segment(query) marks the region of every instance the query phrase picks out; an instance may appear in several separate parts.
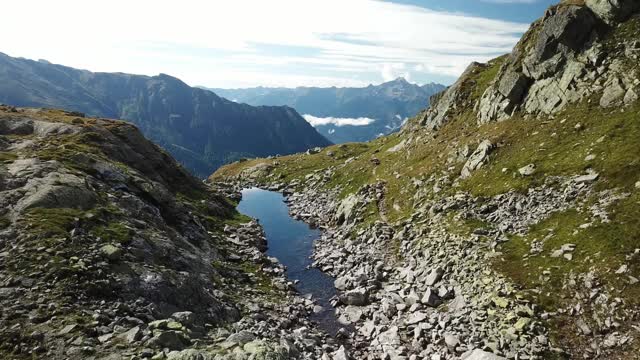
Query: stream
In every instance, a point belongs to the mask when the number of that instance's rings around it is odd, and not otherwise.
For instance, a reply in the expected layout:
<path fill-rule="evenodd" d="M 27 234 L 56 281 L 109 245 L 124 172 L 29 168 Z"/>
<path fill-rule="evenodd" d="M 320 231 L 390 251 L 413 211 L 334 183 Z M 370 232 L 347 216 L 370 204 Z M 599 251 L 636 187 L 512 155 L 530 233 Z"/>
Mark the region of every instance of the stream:
<path fill-rule="evenodd" d="M 313 314 L 310 318 L 331 335 L 335 335 L 338 329 L 345 326 L 337 321 L 333 308 L 329 301 L 336 293 L 333 278 L 317 269 L 309 267 L 312 263 L 313 241 L 321 236 L 321 230 L 310 228 L 308 224 L 294 219 L 289 216 L 287 205 L 284 201 L 284 196 L 278 192 L 268 191 L 256 188 L 242 190 L 242 199 L 238 206 L 238 211 L 246 215 L 257 219 L 264 229 L 268 246 L 267 254 L 276 258 L 287 267 L 287 276 L 291 281 L 298 280 L 296 288 L 301 295 L 311 294 L 317 305 L 322 306 L 322 311 Z"/>

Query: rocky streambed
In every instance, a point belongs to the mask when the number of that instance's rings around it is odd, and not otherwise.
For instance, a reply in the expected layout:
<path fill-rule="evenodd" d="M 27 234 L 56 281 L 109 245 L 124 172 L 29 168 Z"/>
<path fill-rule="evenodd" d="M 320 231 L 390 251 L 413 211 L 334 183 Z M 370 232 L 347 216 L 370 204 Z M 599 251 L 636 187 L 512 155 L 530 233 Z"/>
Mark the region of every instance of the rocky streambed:
<path fill-rule="evenodd" d="M 314 242 L 313 266 L 332 276 L 339 294 L 331 301 L 339 324 L 355 329 L 343 341 L 346 346 L 337 352 L 322 355 L 324 359 L 459 359 L 541 358 L 537 355 L 549 349 L 546 331 L 536 317 L 537 308 L 519 296 L 507 280 L 487 269 L 492 256 L 492 240 L 487 233 L 475 234 L 471 238 L 450 233 L 436 210 L 418 213 L 402 224 L 390 224 L 380 221 L 366 227 L 356 226 L 363 216 L 368 204 L 378 204 L 384 197 L 384 184 L 366 186 L 356 194 L 338 202 L 336 193 L 317 187 L 321 180 L 308 182 L 303 191 L 294 192 L 295 184 L 261 186 L 285 193 L 291 216 L 323 229 L 321 237 Z M 245 181 L 235 186 L 248 186 Z"/>

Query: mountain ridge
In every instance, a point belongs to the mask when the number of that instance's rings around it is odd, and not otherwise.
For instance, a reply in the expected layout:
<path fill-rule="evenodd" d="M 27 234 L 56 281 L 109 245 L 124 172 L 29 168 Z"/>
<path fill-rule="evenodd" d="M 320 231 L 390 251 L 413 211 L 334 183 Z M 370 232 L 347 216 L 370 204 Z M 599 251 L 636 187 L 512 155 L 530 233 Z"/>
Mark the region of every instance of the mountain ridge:
<path fill-rule="evenodd" d="M 382 135 L 397 131 L 403 123 L 405 119 L 413 116 L 429 105 L 429 98 L 436 93 L 444 90 L 445 86 L 433 83 L 427 84 L 421 86 L 410 83 L 403 77 L 385 83 L 358 88 L 350 87 L 332 87 L 328 88 L 312 87 L 280 88 L 261 87 L 242 89 L 210 89 L 213 91 L 233 100 L 254 105 L 286 105 L 294 108 L 303 115 L 308 115 L 320 118 L 349 119 L 365 118 L 373 120 L 363 126 L 346 125 L 334 122 L 315 126 L 318 131 L 334 143 L 339 143 L 370 140 Z"/>
<path fill-rule="evenodd" d="M 188 168 L 202 177 L 224 163 L 238 158 L 287 154 L 304 151 L 310 148 L 329 145 L 328 141 L 320 135 L 292 108 L 264 106 L 254 107 L 229 101 L 209 91 L 190 87 L 179 79 L 166 74 L 154 76 L 136 75 L 121 73 L 94 73 L 87 70 L 79 70 L 61 65 L 15 58 L 0 53 L 0 102 L 21 106 L 61 108 L 97 116 L 123 119 L 133 122 L 150 138 L 168 150 Z M 186 152 L 182 148 L 191 150 Z"/>

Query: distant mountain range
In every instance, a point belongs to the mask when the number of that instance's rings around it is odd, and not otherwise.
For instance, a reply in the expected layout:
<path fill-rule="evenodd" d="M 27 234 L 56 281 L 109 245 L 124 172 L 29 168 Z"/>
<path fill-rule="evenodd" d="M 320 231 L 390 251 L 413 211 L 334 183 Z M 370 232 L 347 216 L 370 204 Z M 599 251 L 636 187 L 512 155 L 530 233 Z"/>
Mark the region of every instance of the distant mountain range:
<path fill-rule="evenodd" d="M 256 107 L 227 100 L 210 91 L 191 87 L 178 79 L 164 74 L 152 77 L 119 73 L 96 73 L 53 64 L 46 61 L 36 61 L 13 57 L 0 53 L 0 103 L 23 107 L 40 107 L 61 108 L 85 113 L 89 115 L 127 120 L 137 125 L 147 137 L 166 149 L 196 176 L 206 177 L 222 164 L 244 157 L 262 157 L 279 154 L 288 154 L 304 151 L 313 147 L 330 145 L 329 141 L 322 136 L 290 106 L 260 106 Z"/>
<path fill-rule="evenodd" d="M 334 143 L 365 141 L 393 132 L 401 126 L 406 118 L 412 117 L 429 105 L 429 97 L 444 90 L 444 85 L 432 83 L 421 86 L 410 83 L 403 78 L 399 78 L 376 86 L 372 85 L 362 88 L 325 88 L 309 87 L 287 88 L 270 88 L 262 87 L 242 89 L 209 89 L 217 94 L 237 102 L 256 106 L 263 105 L 285 105 L 294 108 L 315 126 L 318 131 Z"/>

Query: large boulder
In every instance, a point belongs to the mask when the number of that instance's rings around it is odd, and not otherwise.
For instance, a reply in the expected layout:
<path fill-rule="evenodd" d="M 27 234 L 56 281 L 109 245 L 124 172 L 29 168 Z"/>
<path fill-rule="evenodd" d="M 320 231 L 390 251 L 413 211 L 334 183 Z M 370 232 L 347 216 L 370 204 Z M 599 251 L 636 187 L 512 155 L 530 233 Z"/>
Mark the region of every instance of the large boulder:
<path fill-rule="evenodd" d="M 498 91 L 506 98 L 512 103 L 520 103 L 526 94 L 530 81 L 525 75 L 512 69 L 511 69 L 503 75 L 498 83 Z"/>
<path fill-rule="evenodd" d="M 353 221 L 355 216 L 355 211 L 358 205 L 361 201 L 360 197 L 354 194 L 350 194 L 350 195 L 343 199 L 340 204 L 335 214 L 334 219 L 338 224 L 349 223 Z"/>
<path fill-rule="evenodd" d="M 586 0 L 586 5 L 601 19 L 606 23 L 610 25 L 626 20 L 632 14 L 640 9 L 640 1 L 636 0 Z"/>
<path fill-rule="evenodd" d="M 28 135 L 33 134 L 34 130 L 33 120 L 26 118 L 22 119 L 10 119 L 12 120 L 4 119 L 0 119 L 0 135 Z"/>
<path fill-rule="evenodd" d="M 339 298 L 341 303 L 348 305 L 359 306 L 363 306 L 367 305 L 369 300 L 368 295 L 366 291 L 361 289 L 356 289 L 343 294 Z"/>
<path fill-rule="evenodd" d="M 15 211 L 18 213 L 28 209 L 36 207 L 49 208 L 66 208 L 89 209 L 94 205 L 97 199 L 94 192 L 89 190 L 83 179 L 73 174 L 53 172 L 42 178 L 35 178 L 30 180 L 23 188 L 25 192 L 23 198 L 16 204 Z"/>
<path fill-rule="evenodd" d="M 249 355 L 249 359 L 260 360 L 284 360 L 289 359 L 289 357 L 287 352 L 282 346 L 270 344 L 265 341 L 261 340 L 255 340 L 245 344 L 243 347 L 244 352 Z"/>
<path fill-rule="evenodd" d="M 495 147 L 493 143 L 488 140 L 483 140 L 479 145 L 474 152 L 469 158 L 465 164 L 461 172 L 462 179 L 470 177 L 472 172 L 478 169 L 484 165 L 488 161 L 488 156 Z"/>

